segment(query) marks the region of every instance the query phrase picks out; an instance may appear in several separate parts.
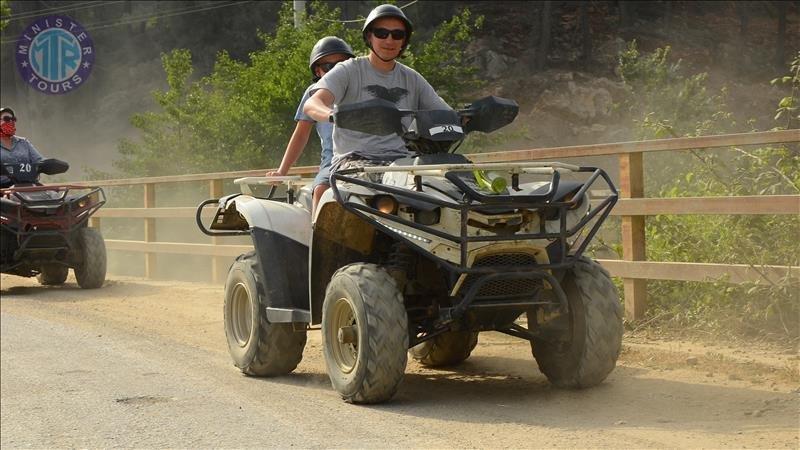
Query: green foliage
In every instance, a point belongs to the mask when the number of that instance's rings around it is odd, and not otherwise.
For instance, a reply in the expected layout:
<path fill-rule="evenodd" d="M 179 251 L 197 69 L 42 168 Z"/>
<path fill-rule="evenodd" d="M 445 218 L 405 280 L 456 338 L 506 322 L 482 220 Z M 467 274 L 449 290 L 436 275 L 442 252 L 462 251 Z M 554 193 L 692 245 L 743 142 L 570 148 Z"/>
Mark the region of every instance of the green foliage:
<path fill-rule="evenodd" d="M 285 2 L 281 10 L 279 24 L 274 33 L 259 33 L 263 48 L 251 53 L 248 62 L 237 61 L 224 52 L 219 54 L 212 74 L 193 80 L 192 59 L 188 50 L 177 49 L 161 57 L 169 89 L 152 93 L 159 108 L 157 112 L 138 114 L 132 118 L 132 124 L 142 132 L 139 140 L 122 140 L 119 145 L 120 158 L 114 165 L 128 176 L 166 175 L 276 167 L 295 126 L 293 118 L 300 98 L 311 81 L 308 58 L 313 45 L 323 36 L 334 35 L 345 39 L 358 53 L 364 46 L 359 28 L 348 27 L 341 20 L 339 9 L 330 9 L 326 2 L 314 2 L 311 6 L 313 14 L 304 18 L 302 27 L 295 29 L 291 2 Z M 460 100 L 463 92 L 476 84 L 470 80 L 476 69 L 464 64 L 462 47 L 471 39 L 471 33 L 480 27 L 483 18 L 473 18 L 467 10 L 441 26 L 430 40 L 418 46 L 422 49 L 415 54 L 409 46 L 405 62 L 420 71 L 450 102 Z M 318 163 L 319 151 L 307 150 L 299 162 L 311 165 Z M 310 147 L 319 149 L 317 139 L 310 139 Z"/>
<path fill-rule="evenodd" d="M 8 0 L 0 0 L 0 31 L 4 30 L 7 25 L 9 21 L 6 17 L 10 16 L 12 12 Z"/>
<path fill-rule="evenodd" d="M 790 64 L 790 75 L 785 76 L 771 80 L 772 85 L 779 83 L 790 86 L 791 90 L 790 95 L 784 97 L 779 101 L 778 108 L 776 112 L 775 120 L 785 119 L 786 123 L 785 128 L 797 128 L 800 123 L 800 106 L 798 106 L 798 92 L 800 92 L 800 50 Z"/>
<path fill-rule="evenodd" d="M 629 43 L 628 48 L 619 55 L 619 71 L 625 85 L 631 94 L 624 105 L 639 125 L 637 137 L 642 140 L 687 136 L 698 136 L 728 131 L 736 125 L 731 120 L 732 115 L 726 110 L 725 91 L 713 94 L 709 93 L 706 85 L 707 73 L 702 73 L 686 76 L 682 74 L 680 60 L 674 63 L 670 62 L 670 46 L 656 50 L 649 54 L 640 54 L 635 40 Z"/>
<path fill-rule="evenodd" d="M 788 215 L 692 215 L 648 217 L 646 225 L 647 259 L 655 261 L 682 261 L 749 265 L 763 275 L 759 284 L 735 286 L 723 282 L 708 283 L 652 282 L 648 288 L 650 302 L 648 314 L 655 324 L 668 324 L 682 329 L 693 328 L 738 334 L 788 338 L 796 340 L 800 334 L 800 307 L 797 296 L 800 286 L 797 279 L 777 279 L 762 268 L 766 265 L 800 266 L 800 255 L 797 239 L 800 234 L 800 216 Z M 800 194 L 800 154 L 795 143 L 751 149 L 734 148 L 717 151 L 693 151 L 660 155 L 647 159 L 647 171 L 648 189 L 662 197 L 697 197 Z M 736 129 L 723 100 L 724 91 L 718 94 L 710 93 L 705 85 L 705 74 L 682 76 L 679 63 L 669 63 L 669 48 L 659 49 L 650 54 L 640 54 L 632 42 L 628 49 L 620 55 L 620 72 L 631 95 L 627 105 L 634 114 L 641 138 L 654 138 L 718 134 Z M 798 60 L 792 66 L 793 91 L 789 101 L 780 100 L 777 108 L 789 117 L 796 113 L 792 108 L 797 86 Z"/>
<path fill-rule="evenodd" d="M 422 50 L 417 54 L 412 51 L 407 51 L 406 63 L 422 74 L 437 91 L 451 106 L 455 106 L 459 103 L 469 100 L 463 97 L 463 93 L 471 91 L 484 85 L 483 81 L 473 78 L 479 68 L 465 64 L 464 49 L 473 39 L 473 34 L 482 28 L 484 16 L 473 17 L 469 9 L 465 9 L 458 15 L 453 17 L 450 21 L 443 23 L 430 39 L 421 46 Z M 408 49 L 413 51 L 414 45 L 413 39 Z"/>

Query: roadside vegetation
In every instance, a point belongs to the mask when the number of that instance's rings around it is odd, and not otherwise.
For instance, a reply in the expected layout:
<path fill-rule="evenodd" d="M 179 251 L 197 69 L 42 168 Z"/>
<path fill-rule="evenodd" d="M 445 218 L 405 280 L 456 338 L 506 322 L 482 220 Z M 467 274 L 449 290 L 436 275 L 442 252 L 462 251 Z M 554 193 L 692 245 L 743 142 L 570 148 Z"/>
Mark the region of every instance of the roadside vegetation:
<path fill-rule="evenodd" d="M 699 262 L 751 265 L 763 275 L 758 283 L 743 285 L 728 284 L 723 280 L 712 283 L 649 281 L 647 317 L 636 328 L 729 338 L 762 339 L 797 345 L 800 340 L 800 280 L 769 276 L 762 268 L 768 265 L 800 267 L 800 218 L 796 215 L 663 215 L 646 218 L 647 259 L 656 261 Z M 713 92 L 706 85 L 706 73 L 687 75 L 682 72 L 679 61 L 672 61 L 669 46 L 650 53 L 640 53 L 634 41 L 620 56 L 619 71 L 630 94 L 626 107 L 632 115 L 641 139 L 722 134 L 736 129 L 732 111 L 725 102 L 725 91 Z M 647 197 L 694 197 L 799 194 L 800 190 L 800 151 L 795 143 L 759 147 L 662 153 L 651 156 L 645 161 Z M 786 94 L 777 100 L 776 129 L 797 128 L 800 123 L 797 106 L 800 83 L 800 56 L 799 52 L 786 74 L 772 81 L 784 88 Z"/>

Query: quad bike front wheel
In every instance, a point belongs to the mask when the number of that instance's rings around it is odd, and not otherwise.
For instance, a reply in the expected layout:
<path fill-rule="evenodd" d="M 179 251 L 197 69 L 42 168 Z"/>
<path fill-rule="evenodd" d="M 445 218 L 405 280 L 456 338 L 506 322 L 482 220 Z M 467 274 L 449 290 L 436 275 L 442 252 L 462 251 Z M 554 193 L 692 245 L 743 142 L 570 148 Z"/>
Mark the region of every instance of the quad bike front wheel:
<path fill-rule="evenodd" d="M 467 359 L 477 344 L 478 340 L 478 332 L 462 331 L 451 331 L 436 336 L 411 348 L 409 354 L 423 365 L 430 367 L 443 367 L 457 364 Z"/>
<path fill-rule="evenodd" d="M 259 295 L 267 295 L 263 285 L 259 290 L 260 267 L 256 261 L 255 253 L 251 253 L 238 257 L 230 268 L 225 286 L 224 309 L 224 326 L 229 352 L 235 364 L 243 373 L 253 376 L 276 376 L 288 374 L 294 370 L 301 360 L 307 337 L 306 330 L 295 331 L 291 323 L 269 323 L 266 314 L 266 305 L 260 300 Z"/>
<path fill-rule="evenodd" d="M 407 316 L 402 296 L 393 278 L 380 266 L 364 263 L 355 263 L 339 269 L 333 276 L 328 285 L 323 306 L 322 327 L 323 350 L 328 373 L 333 386 L 345 401 L 352 403 L 376 403 L 388 400 L 394 395 L 403 377 L 407 361 L 408 339 Z"/>
<path fill-rule="evenodd" d="M 41 285 L 60 285 L 64 283 L 68 276 L 69 269 L 67 266 L 59 264 L 48 263 L 42 265 L 40 273 L 36 277 L 38 281 Z"/>
<path fill-rule="evenodd" d="M 93 289 L 101 287 L 105 280 L 106 272 L 107 259 L 105 243 L 101 234 L 98 230 L 94 228 L 85 227 L 78 230 L 77 245 L 77 262 L 74 267 L 74 271 L 77 282 L 82 289 Z"/>
<path fill-rule="evenodd" d="M 586 258 L 581 258 L 570 272 L 566 274 L 563 284 L 569 305 L 569 326 L 563 339 L 556 341 L 535 340 L 531 343 L 532 351 L 540 369 L 553 385 L 563 388 L 587 388 L 601 383 L 614 368 L 621 349 L 621 343 L 623 331 L 621 306 L 618 292 L 609 275 L 599 264 Z"/>

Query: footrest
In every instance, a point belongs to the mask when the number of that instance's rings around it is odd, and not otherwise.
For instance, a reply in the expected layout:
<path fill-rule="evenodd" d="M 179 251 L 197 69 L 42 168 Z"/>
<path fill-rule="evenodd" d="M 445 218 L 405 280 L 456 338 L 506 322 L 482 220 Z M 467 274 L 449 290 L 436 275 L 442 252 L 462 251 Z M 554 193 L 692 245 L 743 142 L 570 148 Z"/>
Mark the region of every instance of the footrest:
<path fill-rule="evenodd" d="M 301 309 L 291 308 L 282 308 L 266 307 L 267 320 L 271 323 L 289 323 L 298 322 L 311 323 L 311 315 L 310 311 Z"/>

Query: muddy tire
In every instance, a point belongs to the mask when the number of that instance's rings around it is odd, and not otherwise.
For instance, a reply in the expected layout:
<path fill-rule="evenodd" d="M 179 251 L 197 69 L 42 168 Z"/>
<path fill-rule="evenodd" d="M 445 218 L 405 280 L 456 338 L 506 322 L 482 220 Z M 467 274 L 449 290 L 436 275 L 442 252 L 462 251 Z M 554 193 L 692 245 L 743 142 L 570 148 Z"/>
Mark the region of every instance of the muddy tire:
<path fill-rule="evenodd" d="M 332 385 L 345 401 L 352 403 L 376 403 L 388 400 L 394 395 L 403 377 L 407 361 L 408 339 L 408 320 L 402 297 L 393 278 L 382 268 L 373 264 L 357 263 L 340 268 L 333 276 L 327 287 L 323 308 L 322 321 L 323 350 L 327 369 Z"/>
<path fill-rule="evenodd" d="M 440 367 L 454 365 L 464 361 L 469 357 L 472 351 L 476 347 L 478 340 L 478 333 L 467 331 L 451 331 L 437 336 L 413 347 L 409 350 L 409 354 L 423 365 L 430 367 Z"/>
<path fill-rule="evenodd" d="M 107 259 L 105 243 L 101 234 L 97 229 L 87 227 L 78 230 L 77 249 L 77 262 L 74 267 L 74 271 L 77 283 L 82 289 L 93 289 L 101 287 L 105 280 L 106 272 Z"/>
<path fill-rule="evenodd" d="M 552 384 L 558 387 L 575 389 L 591 387 L 602 382 L 614 368 L 621 349 L 621 343 L 623 331 L 621 306 L 618 292 L 609 275 L 598 263 L 582 258 L 571 272 L 564 277 L 563 285 L 569 303 L 570 311 L 568 336 L 559 343 L 549 342 L 540 340 L 532 342 L 532 351 L 540 369 Z"/>
<path fill-rule="evenodd" d="M 301 361 L 307 337 L 306 331 L 294 331 L 292 323 L 270 323 L 266 316 L 267 289 L 261 285 L 260 269 L 254 253 L 239 256 L 229 270 L 225 287 L 224 304 L 224 326 L 229 352 L 236 366 L 244 373 L 251 376 L 278 376 L 287 374 L 293 371 Z"/>
<path fill-rule="evenodd" d="M 36 277 L 38 281 L 41 285 L 62 285 L 66 280 L 68 275 L 69 269 L 67 266 L 59 264 L 42 264 L 41 271 Z"/>

